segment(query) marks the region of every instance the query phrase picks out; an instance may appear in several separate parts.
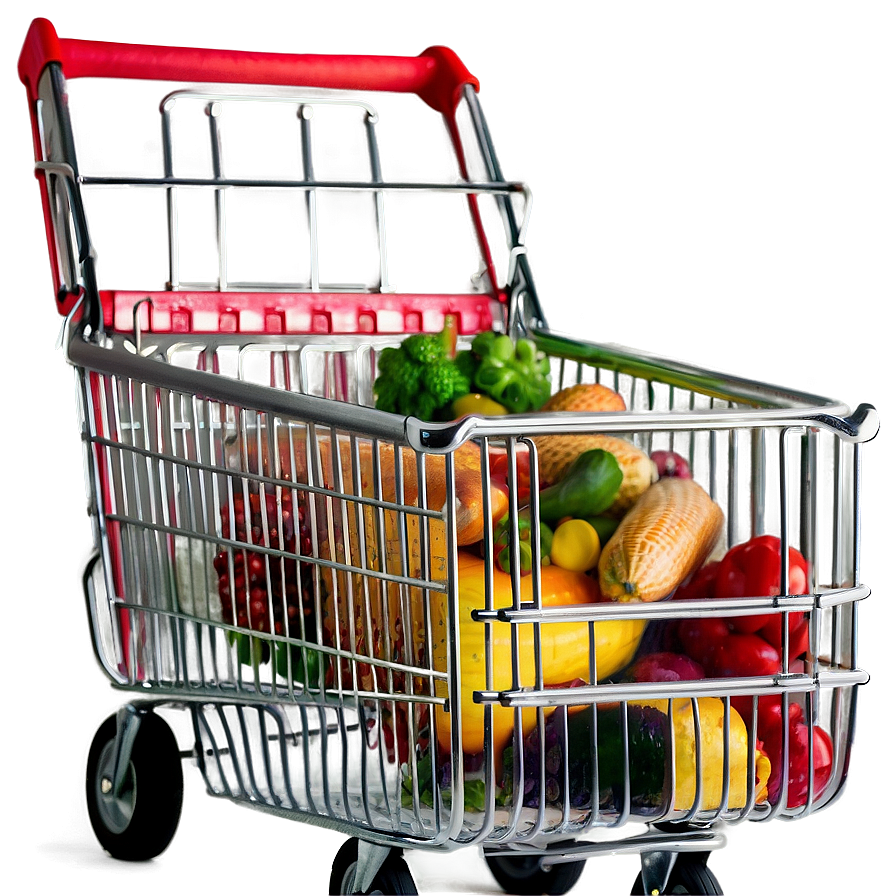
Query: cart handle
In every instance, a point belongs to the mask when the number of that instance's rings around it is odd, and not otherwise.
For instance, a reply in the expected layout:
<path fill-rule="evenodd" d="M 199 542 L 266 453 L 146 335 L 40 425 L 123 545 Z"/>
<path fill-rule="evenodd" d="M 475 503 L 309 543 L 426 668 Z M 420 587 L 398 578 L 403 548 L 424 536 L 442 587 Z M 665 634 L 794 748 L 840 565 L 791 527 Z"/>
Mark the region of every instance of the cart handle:
<path fill-rule="evenodd" d="M 19 58 L 18 73 L 32 100 L 36 100 L 39 79 L 45 67 L 52 62 L 61 64 L 66 78 L 101 77 L 134 79 L 240 83 L 414 93 L 445 117 L 454 113 L 466 84 L 478 91 L 479 83 L 452 50 L 441 46 L 430 47 L 415 57 L 357 55 L 301 55 L 143 45 L 59 38 L 51 21 L 37 17 L 31 24 Z"/>

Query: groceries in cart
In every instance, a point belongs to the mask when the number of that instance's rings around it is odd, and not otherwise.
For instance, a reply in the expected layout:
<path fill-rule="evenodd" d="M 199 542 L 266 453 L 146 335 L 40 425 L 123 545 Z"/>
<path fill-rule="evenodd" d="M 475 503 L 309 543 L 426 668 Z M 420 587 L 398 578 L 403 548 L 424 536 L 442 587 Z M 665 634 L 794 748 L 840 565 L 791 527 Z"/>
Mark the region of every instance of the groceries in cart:
<path fill-rule="evenodd" d="M 314 439 L 324 493 L 264 485 L 226 494 L 220 508 L 221 535 L 239 545 L 220 549 L 213 559 L 221 618 L 237 627 L 229 638 L 242 665 L 320 692 L 345 688 L 412 698 L 372 712 L 389 761 L 401 768 L 403 802 L 435 808 L 437 799 L 451 801 L 452 716 L 461 715 L 465 811 L 484 812 L 487 792 L 497 808 L 542 806 L 581 812 L 593 808 L 658 818 L 670 811 L 741 809 L 779 798 L 786 763 L 788 808 L 806 804 L 810 736 L 816 797 L 823 791 L 831 770 L 830 736 L 819 726 L 807 725 L 801 704 L 789 701 L 787 726 L 781 726 L 781 696 L 759 697 L 753 722 L 753 695 L 642 700 L 625 703 L 573 702 L 576 688 L 628 682 L 656 682 L 775 675 L 782 667 L 782 615 L 777 614 L 656 620 L 635 616 L 518 627 L 492 625 L 488 636 L 478 615 L 484 610 L 538 604 L 546 611 L 674 600 L 806 593 L 807 561 L 791 547 L 788 587 L 780 589 L 780 539 L 766 534 L 721 551 L 724 511 L 692 476 L 687 459 L 670 450 L 645 451 L 628 438 L 597 433 L 537 435 L 528 448 L 464 443 L 453 452 L 457 567 L 451 571 L 445 521 L 386 506 L 443 508 L 449 492 L 443 463 L 393 446 L 324 435 Z M 471 382 L 495 384 L 490 400 L 514 393 L 498 416 L 514 413 L 513 402 L 547 415 L 627 409 L 621 393 L 600 383 L 578 383 L 550 394 L 550 365 L 534 343 L 488 332 L 476 336 L 460 351 L 450 325 L 440 333 L 413 335 L 381 353 L 374 391 L 377 401 L 406 401 L 403 413 L 458 419 L 453 403 L 468 396 Z M 246 440 L 248 467 L 296 484 L 311 481 L 306 429 L 280 428 L 276 440 L 257 435 Z M 458 597 L 457 647 L 463 690 L 444 711 L 412 700 L 427 685 L 409 671 L 399 675 L 391 662 L 448 674 L 451 623 L 446 595 L 423 585 L 445 586 L 453 574 Z M 495 703 L 486 714 L 476 694 L 536 687 L 564 692 L 566 704 L 559 710 L 547 703 L 520 711 Z M 805 663 L 808 621 L 805 612 L 787 614 L 788 669 Z M 517 358 L 541 379 L 525 398 L 514 362 Z M 334 512 L 332 494 L 371 498 L 346 512 Z M 437 678 L 429 696 L 448 697 L 446 680 Z M 303 562 L 292 557 L 321 558 L 339 566 Z M 477 378 L 478 369 L 501 370 L 507 373 Z M 290 557 L 272 563 L 272 548 Z M 304 642 L 301 648 L 265 634 Z"/>

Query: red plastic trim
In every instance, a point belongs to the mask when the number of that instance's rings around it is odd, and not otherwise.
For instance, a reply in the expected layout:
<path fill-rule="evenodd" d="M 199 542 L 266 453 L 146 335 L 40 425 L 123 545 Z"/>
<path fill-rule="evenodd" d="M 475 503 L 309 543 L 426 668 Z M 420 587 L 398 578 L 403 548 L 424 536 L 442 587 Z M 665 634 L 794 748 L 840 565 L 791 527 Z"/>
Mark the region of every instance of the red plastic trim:
<path fill-rule="evenodd" d="M 153 303 L 140 305 L 138 321 L 143 334 L 158 333 L 333 334 L 401 334 L 415 332 L 436 332 L 442 329 L 447 313 L 457 317 L 459 334 L 474 334 L 493 326 L 492 296 L 484 294 L 274 293 L 160 291 L 156 292 L 122 291 L 105 291 L 101 294 L 106 328 L 126 334 L 133 331 L 135 305 L 148 298 Z"/>
<path fill-rule="evenodd" d="M 36 99 L 39 79 L 46 65 L 52 62 L 61 62 L 63 57 L 61 45 L 54 27 L 47 19 L 37 18 L 31 22 L 18 62 L 18 72 L 20 79 L 25 85 L 32 100 Z"/>
<path fill-rule="evenodd" d="M 58 38 L 53 26 L 48 20 L 38 18 L 31 23 L 19 61 L 19 75 L 33 98 L 42 69 L 50 62 L 61 62 L 66 78 L 93 77 L 263 84 L 287 86 L 414 93 L 444 116 L 454 112 L 464 86 L 469 83 L 478 91 L 479 83 L 452 50 L 439 46 L 431 47 L 416 57 L 350 55 L 300 55 L 143 45 Z"/>

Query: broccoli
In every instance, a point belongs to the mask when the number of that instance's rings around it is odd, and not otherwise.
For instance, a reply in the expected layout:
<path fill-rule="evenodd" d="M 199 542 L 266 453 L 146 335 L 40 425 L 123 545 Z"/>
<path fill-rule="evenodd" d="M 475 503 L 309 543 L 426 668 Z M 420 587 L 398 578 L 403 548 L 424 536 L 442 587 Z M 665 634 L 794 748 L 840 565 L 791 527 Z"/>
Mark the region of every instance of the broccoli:
<path fill-rule="evenodd" d="M 450 337 L 444 332 L 437 334 L 416 334 L 406 337 L 398 348 L 384 348 L 379 357 L 379 374 L 374 383 L 377 409 L 405 415 L 412 415 L 424 420 L 450 419 L 450 405 L 455 399 L 470 392 L 470 381 L 456 366 L 450 354 Z"/>
<path fill-rule="evenodd" d="M 469 379 L 473 390 L 487 395 L 504 406 L 512 413 L 523 413 L 541 408 L 551 395 L 550 372 L 550 361 L 543 353 L 538 351 L 531 340 L 523 338 L 515 341 L 508 336 L 489 331 L 480 334 L 473 340 L 470 351 L 458 353 L 456 365 Z"/>

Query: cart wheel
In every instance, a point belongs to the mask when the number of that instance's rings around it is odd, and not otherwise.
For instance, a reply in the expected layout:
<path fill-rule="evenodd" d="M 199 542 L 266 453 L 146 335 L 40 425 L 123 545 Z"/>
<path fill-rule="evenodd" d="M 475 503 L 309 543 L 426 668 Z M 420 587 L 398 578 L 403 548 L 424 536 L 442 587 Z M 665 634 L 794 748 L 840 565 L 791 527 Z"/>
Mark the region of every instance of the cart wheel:
<path fill-rule="evenodd" d="M 585 860 L 560 863 L 543 868 L 539 867 L 539 856 L 529 855 L 504 855 L 492 854 L 485 857 L 488 867 L 498 884 L 508 893 L 523 896 L 541 896 L 541 894 L 565 894 L 576 884 L 582 873 L 586 864 Z"/>
<path fill-rule="evenodd" d="M 717 879 L 707 866 L 705 860 L 692 857 L 682 853 L 676 860 L 672 868 L 668 883 L 663 894 L 689 894 L 689 896 L 721 896 L 723 892 Z M 646 896 L 646 891 L 641 874 L 639 874 L 631 890 L 632 896 Z"/>
<path fill-rule="evenodd" d="M 398 849 L 393 849 L 377 873 L 370 887 L 364 894 L 394 894 L 394 896 L 417 896 L 418 892 L 406 863 Z M 351 838 L 345 842 L 339 850 L 333 863 L 329 889 L 330 896 L 340 896 L 356 892 L 352 887 L 358 856 L 358 838 Z"/>
<path fill-rule="evenodd" d="M 114 759 L 116 720 L 114 715 L 105 720 L 94 737 L 88 756 L 86 786 L 88 813 L 94 832 L 101 845 L 113 858 L 129 861 L 151 860 L 165 850 L 174 835 L 180 816 L 183 794 L 183 777 L 178 744 L 168 724 L 151 711 L 142 716 L 134 743 L 122 793 L 117 798 L 108 793 Z"/>

